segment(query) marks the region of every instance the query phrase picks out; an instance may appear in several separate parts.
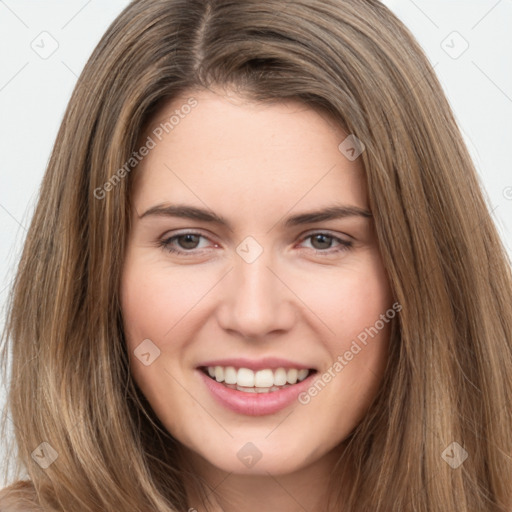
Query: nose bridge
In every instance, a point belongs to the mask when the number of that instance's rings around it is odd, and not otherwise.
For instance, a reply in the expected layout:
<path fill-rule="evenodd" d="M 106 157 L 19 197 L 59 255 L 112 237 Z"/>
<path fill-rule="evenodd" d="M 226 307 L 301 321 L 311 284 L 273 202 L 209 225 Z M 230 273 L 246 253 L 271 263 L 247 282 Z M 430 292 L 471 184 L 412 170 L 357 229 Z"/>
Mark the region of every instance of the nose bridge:
<path fill-rule="evenodd" d="M 224 327 L 237 331 L 247 337 L 261 337 L 271 331 L 289 329 L 294 320 L 293 309 L 287 289 L 276 276 L 277 272 L 274 268 L 272 255 L 270 250 L 265 250 L 257 251 L 253 241 L 248 241 L 249 251 L 240 253 L 240 248 L 244 248 L 243 242 L 237 249 L 238 253 L 230 279 L 230 289 L 226 306 L 228 311 L 224 319 Z"/>
<path fill-rule="evenodd" d="M 276 290 L 275 275 L 269 270 L 270 264 L 270 258 L 267 253 L 261 255 L 254 261 L 250 263 L 240 258 L 235 266 L 233 278 L 236 282 L 235 285 L 237 293 L 237 302 L 241 303 L 249 301 L 255 305 L 270 304 L 272 292 Z"/>

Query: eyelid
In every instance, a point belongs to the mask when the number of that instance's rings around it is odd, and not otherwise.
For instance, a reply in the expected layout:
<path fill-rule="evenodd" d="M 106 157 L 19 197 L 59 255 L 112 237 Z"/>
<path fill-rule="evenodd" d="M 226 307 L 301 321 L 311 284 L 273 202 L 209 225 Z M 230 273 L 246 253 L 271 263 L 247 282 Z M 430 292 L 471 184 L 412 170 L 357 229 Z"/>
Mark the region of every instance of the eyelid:
<path fill-rule="evenodd" d="M 320 256 L 329 256 L 336 255 L 344 251 L 351 249 L 353 245 L 353 237 L 344 233 L 342 234 L 352 240 L 345 240 L 337 234 L 329 230 L 313 229 L 301 234 L 299 238 L 299 244 L 316 235 L 326 235 L 339 244 L 337 248 L 331 248 L 323 250 L 313 248 L 309 250 Z M 166 234 L 157 240 L 157 245 L 169 253 L 174 253 L 180 256 L 188 256 L 201 255 L 205 249 L 193 249 L 189 250 L 181 249 L 171 249 L 171 242 L 182 236 L 191 235 L 200 237 L 211 241 L 210 237 L 198 230 L 192 229 L 186 229 L 170 234 Z M 216 245 L 220 245 L 216 242 L 212 242 Z"/>
<path fill-rule="evenodd" d="M 312 229 L 307 231 L 300 235 L 300 239 L 302 240 L 307 237 L 316 234 L 325 234 L 337 239 L 341 239 L 340 236 L 345 236 L 351 240 L 347 240 L 347 242 L 349 241 L 353 241 L 356 239 L 351 236 L 345 233 L 334 232 L 334 231 L 328 229 L 324 229 L 318 228 L 320 229 Z"/>
<path fill-rule="evenodd" d="M 355 238 L 346 233 L 340 233 L 331 231 L 333 230 L 317 228 L 308 230 L 298 236 L 301 242 L 302 241 L 309 236 L 316 234 L 325 234 L 338 239 L 342 236 L 346 236 L 349 240 L 345 241 L 354 241 Z M 186 235 L 188 234 L 201 236 L 211 240 L 212 235 L 208 234 L 204 234 L 204 232 L 200 230 L 196 230 L 195 228 L 190 228 L 188 229 L 184 228 L 175 232 L 170 232 L 172 234 L 164 233 L 159 239 L 167 240 L 170 238 Z M 219 242 L 213 242 L 217 244 Z"/>
<path fill-rule="evenodd" d="M 218 245 L 219 243 L 214 241 L 211 234 L 205 234 L 203 231 L 194 229 L 194 228 L 179 230 L 176 232 L 166 232 L 160 239 L 164 241 L 182 236 L 189 235 L 194 235 L 199 236 L 208 240 L 213 243 Z"/>
<path fill-rule="evenodd" d="M 341 235 L 328 230 L 317 229 L 308 231 L 300 236 L 299 244 L 303 242 L 307 239 L 312 237 L 316 235 L 326 235 L 339 243 L 338 248 L 332 248 L 324 250 L 316 249 L 310 249 L 316 253 L 314 254 L 325 256 L 331 256 L 336 255 L 344 251 L 352 248 L 354 244 L 354 238 L 349 235 L 343 234 L 344 235 L 351 239 L 346 241 Z"/>

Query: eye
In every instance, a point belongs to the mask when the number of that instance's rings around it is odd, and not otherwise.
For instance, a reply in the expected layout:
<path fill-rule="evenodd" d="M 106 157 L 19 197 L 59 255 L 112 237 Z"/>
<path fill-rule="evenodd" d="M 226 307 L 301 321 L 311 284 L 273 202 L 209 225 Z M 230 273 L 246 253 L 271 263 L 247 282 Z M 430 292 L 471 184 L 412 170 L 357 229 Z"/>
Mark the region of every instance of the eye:
<path fill-rule="evenodd" d="M 177 254 L 181 256 L 192 256 L 198 253 L 200 239 L 209 240 L 204 236 L 197 232 L 189 231 L 166 238 L 158 241 L 158 245 L 168 252 Z M 302 242 L 311 239 L 313 245 L 312 250 L 319 255 L 330 255 L 348 250 L 352 247 L 353 242 L 336 237 L 326 232 L 317 232 L 308 235 L 302 239 Z M 336 248 L 331 247 L 333 242 L 337 243 Z"/>
<path fill-rule="evenodd" d="M 206 237 L 205 237 L 199 233 L 193 232 L 185 232 L 159 241 L 158 245 L 167 251 L 172 253 L 176 253 L 185 256 L 192 255 L 192 251 L 197 248 L 199 240 L 202 238 L 206 240 Z M 175 242 L 178 242 L 182 248 L 176 248 Z"/>
<path fill-rule="evenodd" d="M 331 255 L 331 254 L 349 250 L 352 246 L 353 242 L 336 237 L 328 233 L 324 232 L 317 232 L 308 235 L 302 240 L 305 241 L 310 239 L 314 250 L 316 254 L 323 255 Z M 333 249 L 329 247 L 334 241 L 339 245 Z"/>

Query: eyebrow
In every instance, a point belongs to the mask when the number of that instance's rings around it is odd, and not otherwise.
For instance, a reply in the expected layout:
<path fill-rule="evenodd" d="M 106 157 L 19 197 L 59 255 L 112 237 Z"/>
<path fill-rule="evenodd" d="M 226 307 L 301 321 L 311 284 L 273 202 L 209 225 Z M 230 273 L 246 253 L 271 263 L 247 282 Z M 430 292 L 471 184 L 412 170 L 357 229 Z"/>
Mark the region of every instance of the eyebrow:
<path fill-rule="evenodd" d="M 355 206 L 345 205 L 334 205 L 322 209 L 301 213 L 288 217 L 284 224 L 285 227 L 292 227 L 300 225 L 356 216 L 366 218 L 373 217 L 369 210 Z M 140 219 L 150 216 L 155 216 L 176 217 L 215 223 L 227 227 L 232 230 L 230 223 L 224 218 L 206 209 L 182 204 L 174 205 L 163 203 L 154 206 L 145 211 L 139 218 Z"/>

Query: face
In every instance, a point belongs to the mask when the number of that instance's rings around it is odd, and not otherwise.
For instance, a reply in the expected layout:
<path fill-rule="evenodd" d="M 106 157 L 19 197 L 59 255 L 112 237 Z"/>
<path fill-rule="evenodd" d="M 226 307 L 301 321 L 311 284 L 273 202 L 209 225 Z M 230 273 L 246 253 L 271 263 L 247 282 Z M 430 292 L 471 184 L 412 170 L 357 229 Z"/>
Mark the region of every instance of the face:
<path fill-rule="evenodd" d="M 369 212 L 361 159 L 337 148 L 348 135 L 321 114 L 300 103 L 291 102 L 269 105 L 250 103 L 232 94 L 205 91 L 177 98 L 153 119 L 150 149 L 138 166 L 133 199 L 133 224 L 126 253 L 121 286 L 122 312 L 132 375 L 165 427 L 198 462 L 229 472 L 251 474 L 285 474 L 327 459 L 360 421 L 379 388 L 387 359 L 392 297 L 370 216 L 360 212 Z M 179 121 L 166 131 L 158 128 L 178 110 Z M 308 214 L 329 208 L 338 208 L 336 216 Z"/>

